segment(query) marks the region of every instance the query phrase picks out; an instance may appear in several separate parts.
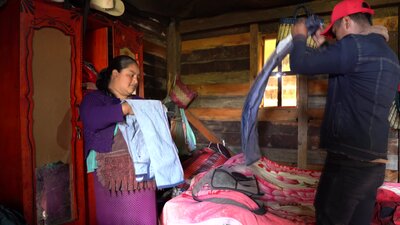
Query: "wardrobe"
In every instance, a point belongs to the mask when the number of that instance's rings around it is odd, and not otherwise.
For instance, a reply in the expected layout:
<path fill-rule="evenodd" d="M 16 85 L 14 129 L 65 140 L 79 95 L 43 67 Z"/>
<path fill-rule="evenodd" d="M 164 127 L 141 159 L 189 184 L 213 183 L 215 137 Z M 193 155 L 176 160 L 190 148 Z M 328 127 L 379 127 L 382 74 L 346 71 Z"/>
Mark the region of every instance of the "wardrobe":
<path fill-rule="evenodd" d="M 83 14 L 81 9 L 77 8 L 64 9 L 63 4 L 47 0 L 8 0 L 0 9 L 0 94 L 2 98 L 0 112 L 0 204 L 18 211 L 22 213 L 28 224 L 95 224 L 93 207 L 95 200 L 90 194 L 91 189 L 87 182 L 90 177 L 86 175 L 85 160 L 83 148 L 82 124 L 79 118 L 79 106 L 82 99 L 82 67 L 84 61 L 90 61 L 98 69 L 106 67 L 110 59 L 116 55 L 127 54 L 136 57 L 143 72 L 143 55 L 142 34 L 114 18 L 91 11 L 87 19 L 87 29 L 83 32 Z M 140 80 L 138 94 L 143 96 L 143 80 Z"/>

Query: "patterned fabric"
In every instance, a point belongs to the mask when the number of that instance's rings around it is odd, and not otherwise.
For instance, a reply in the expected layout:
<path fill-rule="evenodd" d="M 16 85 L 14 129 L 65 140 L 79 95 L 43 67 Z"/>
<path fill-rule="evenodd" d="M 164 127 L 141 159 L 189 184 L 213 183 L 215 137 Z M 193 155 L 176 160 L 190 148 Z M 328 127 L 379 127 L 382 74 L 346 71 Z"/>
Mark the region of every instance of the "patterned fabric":
<path fill-rule="evenodd" d="M 184 176 L 186 180 L 192 178 L 196 175 L 202 172 L 205 172 L 213 168 L 215 168 L 223 164 L 227 159 L 225 156 L 220 153 L 215 151 L 210 148 L 207 147 L 200 150 L 194 151 L 190 158 L 189 158 L 182 163 L 182 165 L 184 169 Z"/>
<path fill-rule="evenodd" d="M 318 171 L 308 170 L 304 170 L 294 167 L 281 165 L 270 160 L 265 157 L 261 157 L 259 161 L 250 167 L 244 167 L 242 173 L 247 174 L 254 174 L 259 182 L 260 190 L 265 194 L 261 198 L 267 208 L 268 212 L 272 213 L 278 216 L 292 221 L 297 223 L 306 224 L 314 224 L 315 220 L 315 213 L 313 203 L 319 178 L 321 173 Z M 225 164 L 242 165 L 245 163 L 245 156 L 242 154 L 238 154 L 227 161 Z"/>
<path fill-rule="evenodd" d="M 132 160 L 128 151 L 127 146 L 123 137 L 120 131 L 118 130 L 116 135 L 114 138 L 114 143 L 112 147 L 112 151 L 109 153 L 97 153 L 96 158 L 98 165 L 97 174 L 99 181 L 104 187 L 109 189 L 111 193 L 115 193 L 118 191 L 132 191 L 140 189 L 155 189 L 155 184 L 154 180 L 139 182 L 136 181 L 134 168 Z"/>
<path fill-rule="evenodd" d="M 250 211 L 234 205 L 221 204 L 210 202 L 198 202 L 193 199 L 191 191 L 205 173 L 201 173 L 193 177 L 190 188 L 179 196 L 172 199 L 166 203 L 164 207 L 162 220 L 163 224 L 195 224 L 204 221 L 208 221 L 214 218 L 228 218 L 237 220 L 244 224 L 264 224 L 268 225 L 283 224 L 299 224 L 310 225 L 315 224 L 314 210 L 313 203 L 320 172 L 309 170 L 302 170 L 294 167 L 284 166 L 271 161 L 264 157 L 260 158 L 258 162 L 251 166 L 245 166 L 245 158 L 244 154 L 238 154 L 227 160 L 223 165 L 236 165 L 239 172 L 247 176 L 255 175 L 261 191 L 265 194 L 260 198 L 267 209 L 266 215 L 256 215 Z M 224 197 L 233 199 L 251 208 L 257 207 L 255 203 L 246 196 L 244 194 L 225 190 L 209 190 L 206 186 L 198 193 L 205 198 L 212 197 L 220 198 Z"/>
<path fill-rule="evenodd" d="M 374 212 L 373 220 L 371 221 L 371 225 L 400 225 L 400 183 L 392 183 L 386 182 L 379 188 L 377 192 L 377 197 Z"/>

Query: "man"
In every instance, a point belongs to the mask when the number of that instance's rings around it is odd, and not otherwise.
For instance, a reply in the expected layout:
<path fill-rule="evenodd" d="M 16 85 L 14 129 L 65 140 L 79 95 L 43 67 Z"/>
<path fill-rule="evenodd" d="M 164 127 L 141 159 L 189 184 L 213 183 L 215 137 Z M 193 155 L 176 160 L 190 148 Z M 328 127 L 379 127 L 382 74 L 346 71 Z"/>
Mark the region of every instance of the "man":
<path fill-rule="evenodd" d="M 321 35 L 336 37 L 336 43 L 311 53 L 306 52 L 306 40 L 307 30 L 304 21 L 298 21 L 292 31 L 294 47 L 290 56 L 291 70 L 299 74 L 329 74 L 329 85 L 324 120 L 321 129 L 321 146 L 327 149 L 328 153 L 317 191 L 315 202 L 317 224 L 342 224 L 369 225 L 372 217 L 377 188 L 383 183 L 387 158 L 387 147 L 389 127 L 388 116 L 390 106 L 394 98 L 399 80 L 400 70 L 397 57 L 387 44 L 383 36 L 374 32 L 371 21 L 371 17 L 374 13 L 367 3 L 361 0 L 344 0 L 334 7 L 331 17 L 331 22 Z M 323 40 L 317 32 L 317 41 Z"/>

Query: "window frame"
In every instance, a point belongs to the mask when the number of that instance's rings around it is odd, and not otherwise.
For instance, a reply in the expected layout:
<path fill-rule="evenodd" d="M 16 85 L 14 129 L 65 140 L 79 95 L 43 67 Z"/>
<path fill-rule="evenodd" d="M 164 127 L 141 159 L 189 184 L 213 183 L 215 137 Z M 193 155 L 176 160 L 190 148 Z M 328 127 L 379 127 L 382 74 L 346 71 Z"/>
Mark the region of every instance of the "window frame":
<path fill-rule="evenodd" d="M 278 86 L 277 100 L 277 106 L 263 106 L 264 98 L 264 96 L 262 100 L 261 108 L 297 108 L 299 103 L 298 101 L 299 97 L 299 82 L 300 82 L 298 74 L 296 74 L 290 71 L 281 71 L 282 75 L 278 77 L 278 81 L 277 88 Z M 292 106 L 282 106 L 282 97 L 283 93 L 282 80 L 282 76 L 295 76 L 296 78 L 296 105 Z M 272 33 L 274 34 L 262 34 L 260 39 L 262 43 L 261 44 L 261 49 L 262 47 L 261 54 L 261 60 L 262 68 L 265 64 L 266 59 L 267 60 L 265 57 L 265 40 L 272 39 L 277 39 L 277 33 Z M 277 72 L 272 71 L 270 76 L 276 76 Z M 269 84 L 267 84 L 266 89 L 268 85 Z"/>

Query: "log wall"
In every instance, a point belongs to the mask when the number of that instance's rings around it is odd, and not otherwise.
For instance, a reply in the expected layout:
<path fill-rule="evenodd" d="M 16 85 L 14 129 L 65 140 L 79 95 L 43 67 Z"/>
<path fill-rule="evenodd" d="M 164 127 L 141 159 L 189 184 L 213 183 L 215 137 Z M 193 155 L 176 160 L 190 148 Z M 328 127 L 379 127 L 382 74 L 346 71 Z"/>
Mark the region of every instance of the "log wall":
<path fill-rule="evenodd" d="M 197 91 L 199 95 L 187 110 L 197 118 L 211 131 L 232 150 L 237 153 L 241 152 L 240 131 L 241 110 L 248 91 L 254 78 L 254 68 L 257 64 L 257 59 L 252 58 L 253 51 L 258 51 L 253 40 L 261 40 L 256 38 L 252 30 L 256 29 L 260 36 L 266 35 L 270 37 L 276 35 L 278 27 L 277 20 L 264 23 L 248 24 L 195 32 L 191 28 L 189 33 L 181 33 L 181 55 L 180 68 L 182 81 L 192 89 Z M 319 148 L 319 133 L 325 105 L 328 84 L 327 75 L 318 75 L 299 80 L 298 84 L 306 88 L 302 95 L 305 100 L 305 109 L 293 108 L 260 108 L 259 113 L 259 121 L 258 125 L 260 146 L 264 154 L 272 160 L 293 165 L 299 165 L 299 161 L 304 160 L 306 168 L 321 168 L 326 152 Z M 389 44 L 396 53 L 398 53 L 398 6 L 391 7 L 377 8 L 373 23 L 384 25 L 389 29 L 390 40 Z M 387 180 L 397 180 L 398 131 L 391 130 L 388 142 L 389 160 Z M 206 146 L 209 141 L 194 128 L 199 146 Z M 301 159 L 299 155 L 301 144 L 305 145 L 305 156 Z M 329 16 L 323 14 L 324 21 L 329 21 Z M 188 29 L 185 22 L 184 29 Z"/>
<path fill-rule="evenodd" d="M 145 15 L 141 15 L 129 7 L 126 10 L 132 13 L 125 13 L 121 19 L 138 30 L 144 33 L 143 48 L 144 74 L 142 74 L 142 79 L 144 79 L 144 95 L 146 99 L 154 99 L 161 100 L 165 98 L 167 94 L 167 82 L 168 78 L 167 74 L 167 64 L 166 60 L 167 56 L 167 50 L 166 46 L 167 40 L 167 21 Z"/>

